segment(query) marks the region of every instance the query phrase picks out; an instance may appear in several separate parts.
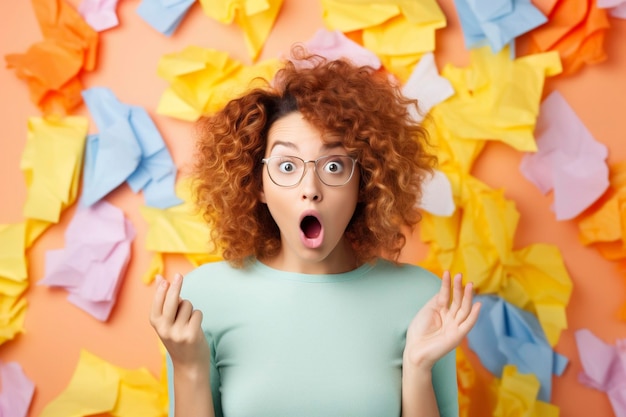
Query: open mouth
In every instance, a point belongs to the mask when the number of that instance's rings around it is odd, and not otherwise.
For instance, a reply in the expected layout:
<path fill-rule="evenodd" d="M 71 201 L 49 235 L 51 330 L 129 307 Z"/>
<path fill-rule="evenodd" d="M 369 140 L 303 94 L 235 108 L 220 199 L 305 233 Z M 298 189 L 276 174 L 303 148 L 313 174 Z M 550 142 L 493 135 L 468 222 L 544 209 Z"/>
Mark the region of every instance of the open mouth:
<path fill-rule="evenodd" d="M 313 239 L 317 238 L 320 234 L 322 227 L 321 223 L 320 223 L 319 219 L 314 216 L 305 216 L 301 222 L 300 226 L 306 238 Z"/>

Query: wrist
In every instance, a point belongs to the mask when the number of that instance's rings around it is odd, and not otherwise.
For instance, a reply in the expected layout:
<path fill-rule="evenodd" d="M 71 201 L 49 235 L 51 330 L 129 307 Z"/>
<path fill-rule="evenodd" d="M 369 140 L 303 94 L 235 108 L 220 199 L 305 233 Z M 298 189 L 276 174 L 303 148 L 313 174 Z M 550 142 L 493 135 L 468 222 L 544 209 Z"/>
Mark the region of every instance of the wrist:
<path fill-rule="evenodd" d="M 198 364 L 178 363 L 173 363 L 173 368 L 174 374 L 178 377 L 184 378 L 191 381 L 200 381 L 204 379 L 209 377 L 210 369 L 210 365 Z"/>
<path fill-rule="evenodd" d="M 402 375 L 403 383 L 409 382 L 414 384 L 417 383 L 421 384 L 424 383 L 430 383 L 432 379 L 432 367 L 426 366 L 418 366 L 414 364 L 403 361 Z"/>
<path fill-rule="evenodd" d="M 411 351 L 409 349 L 405 349 L 403 356 L 403 368 L 409 370 L 413 372 L 421 372 L 430 374 L 434 363 L 419 352 L 415 350 Z"/>

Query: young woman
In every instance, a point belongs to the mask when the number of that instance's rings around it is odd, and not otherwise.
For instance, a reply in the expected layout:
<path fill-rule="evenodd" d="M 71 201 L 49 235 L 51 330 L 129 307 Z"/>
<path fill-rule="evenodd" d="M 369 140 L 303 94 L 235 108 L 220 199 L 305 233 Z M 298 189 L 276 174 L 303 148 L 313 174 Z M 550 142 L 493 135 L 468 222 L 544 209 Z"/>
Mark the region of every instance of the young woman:
<path fill-rule="evenodd" d="M 257 88 L 229 102 L 221 112 L 201 120 L 195 171 L 197 201 L 212 230 L 212 240 L 226 261 L 202 265 L 187 275 L 158 281 L 150 320 L 167 350 L 171 409 L 177 417 L 193 416 L 318 417 L 458 416 L 457 389 L 454 350 L 476 322 L 480 305 L 472 303 L 472 284 L 463 287 L 459 273 L 452 280 L 448 272 L 440 279 L 420 267 L 397 262 L 408 232 L 421 219 L 416 204 L 420 199 L 423 180 L 430 172 L 435 159 L 426 152 L 426 132 L 411 120 L 408 107 L 417 104 L 403 97 L 386 74 L 340 60 L 330 62 L 295 47 L 293 57 L 266 88 Z"/>

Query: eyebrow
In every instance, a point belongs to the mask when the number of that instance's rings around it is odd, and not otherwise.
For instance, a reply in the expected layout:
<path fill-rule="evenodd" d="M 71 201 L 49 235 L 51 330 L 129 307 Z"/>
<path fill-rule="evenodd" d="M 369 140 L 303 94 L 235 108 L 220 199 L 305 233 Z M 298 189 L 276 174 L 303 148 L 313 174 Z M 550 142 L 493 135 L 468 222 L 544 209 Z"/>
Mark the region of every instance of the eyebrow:
<path fill-rule="evenodd" d="M 271 151 L 277 146 L 284 146 L 292 149 L 297 150 L 298 148 L 295 144 L 291 142 L 281 141 L 275 141 L 270 150 Z"/>
<path fill-rule="evenodd" d="M 275 141 L 270 149 L 270 153 L 276 146 L 284 146 L 291 149 L 298 150 L 298 146 L 295 144 L 291 142 L 285 141 Z M 335 142 L 325 143 L 322 147 L 323 150 L 327 150 L 334 149 L 339 147 L 343 147 L 343 143 L 339 141 L 333 141 Z"/>

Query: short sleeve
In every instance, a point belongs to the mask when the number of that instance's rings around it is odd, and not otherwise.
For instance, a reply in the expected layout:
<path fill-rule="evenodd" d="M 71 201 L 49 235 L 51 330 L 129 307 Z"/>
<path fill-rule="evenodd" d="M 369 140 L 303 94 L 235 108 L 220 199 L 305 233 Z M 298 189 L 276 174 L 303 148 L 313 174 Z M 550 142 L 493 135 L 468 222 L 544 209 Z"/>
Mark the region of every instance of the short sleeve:
<path fill-rule="evenodd" d="M 209 343 L 211 352 L 210 379 L 211 388 L 215 414 L 215 417 L 223 417 L 222 405 L 221 398 L 221 386 L 219 370 L 216 365 L 216 354 L 215 345 L 212 339 L 205 333 Z"/>
<path fill-rule="evenodd" d="M 210 382 L 211 386 L 213 404 L 214 404 L 215 417 L 223 417 L 222 406 L 221 408 L 220 379 L 219 372 L 216 366 L 215 353 L 214 355 L 215 349 L 211 339 L 205 333 L 205 337 L 208 339 L 211 350 Z M 167 383 L 168 387 L 169 408 L 168 417 L 175 417 L 175 407 L 174 384 L 173 366 L 169 353 L 166 357 Z"/>
<path fill-rule="evenodd" d="M 459 413 L 458 396 L 458 388 L 456 374 L 456 349 L 455 349 L 439 360 L 434 366 L 432 371 L 433 375 L 432 383 L 441 417 L 458 417 Z"/>
<path fill-rule="evenodd" d="M 167 381 L 169 406 L 168 417 L 174 417 L 175 413 L 174 412 L 175 407 L 174 398 L 174 394 L 173 371 L 173 366 L 170 355 L 166 353 L 166 359 Z"/>

